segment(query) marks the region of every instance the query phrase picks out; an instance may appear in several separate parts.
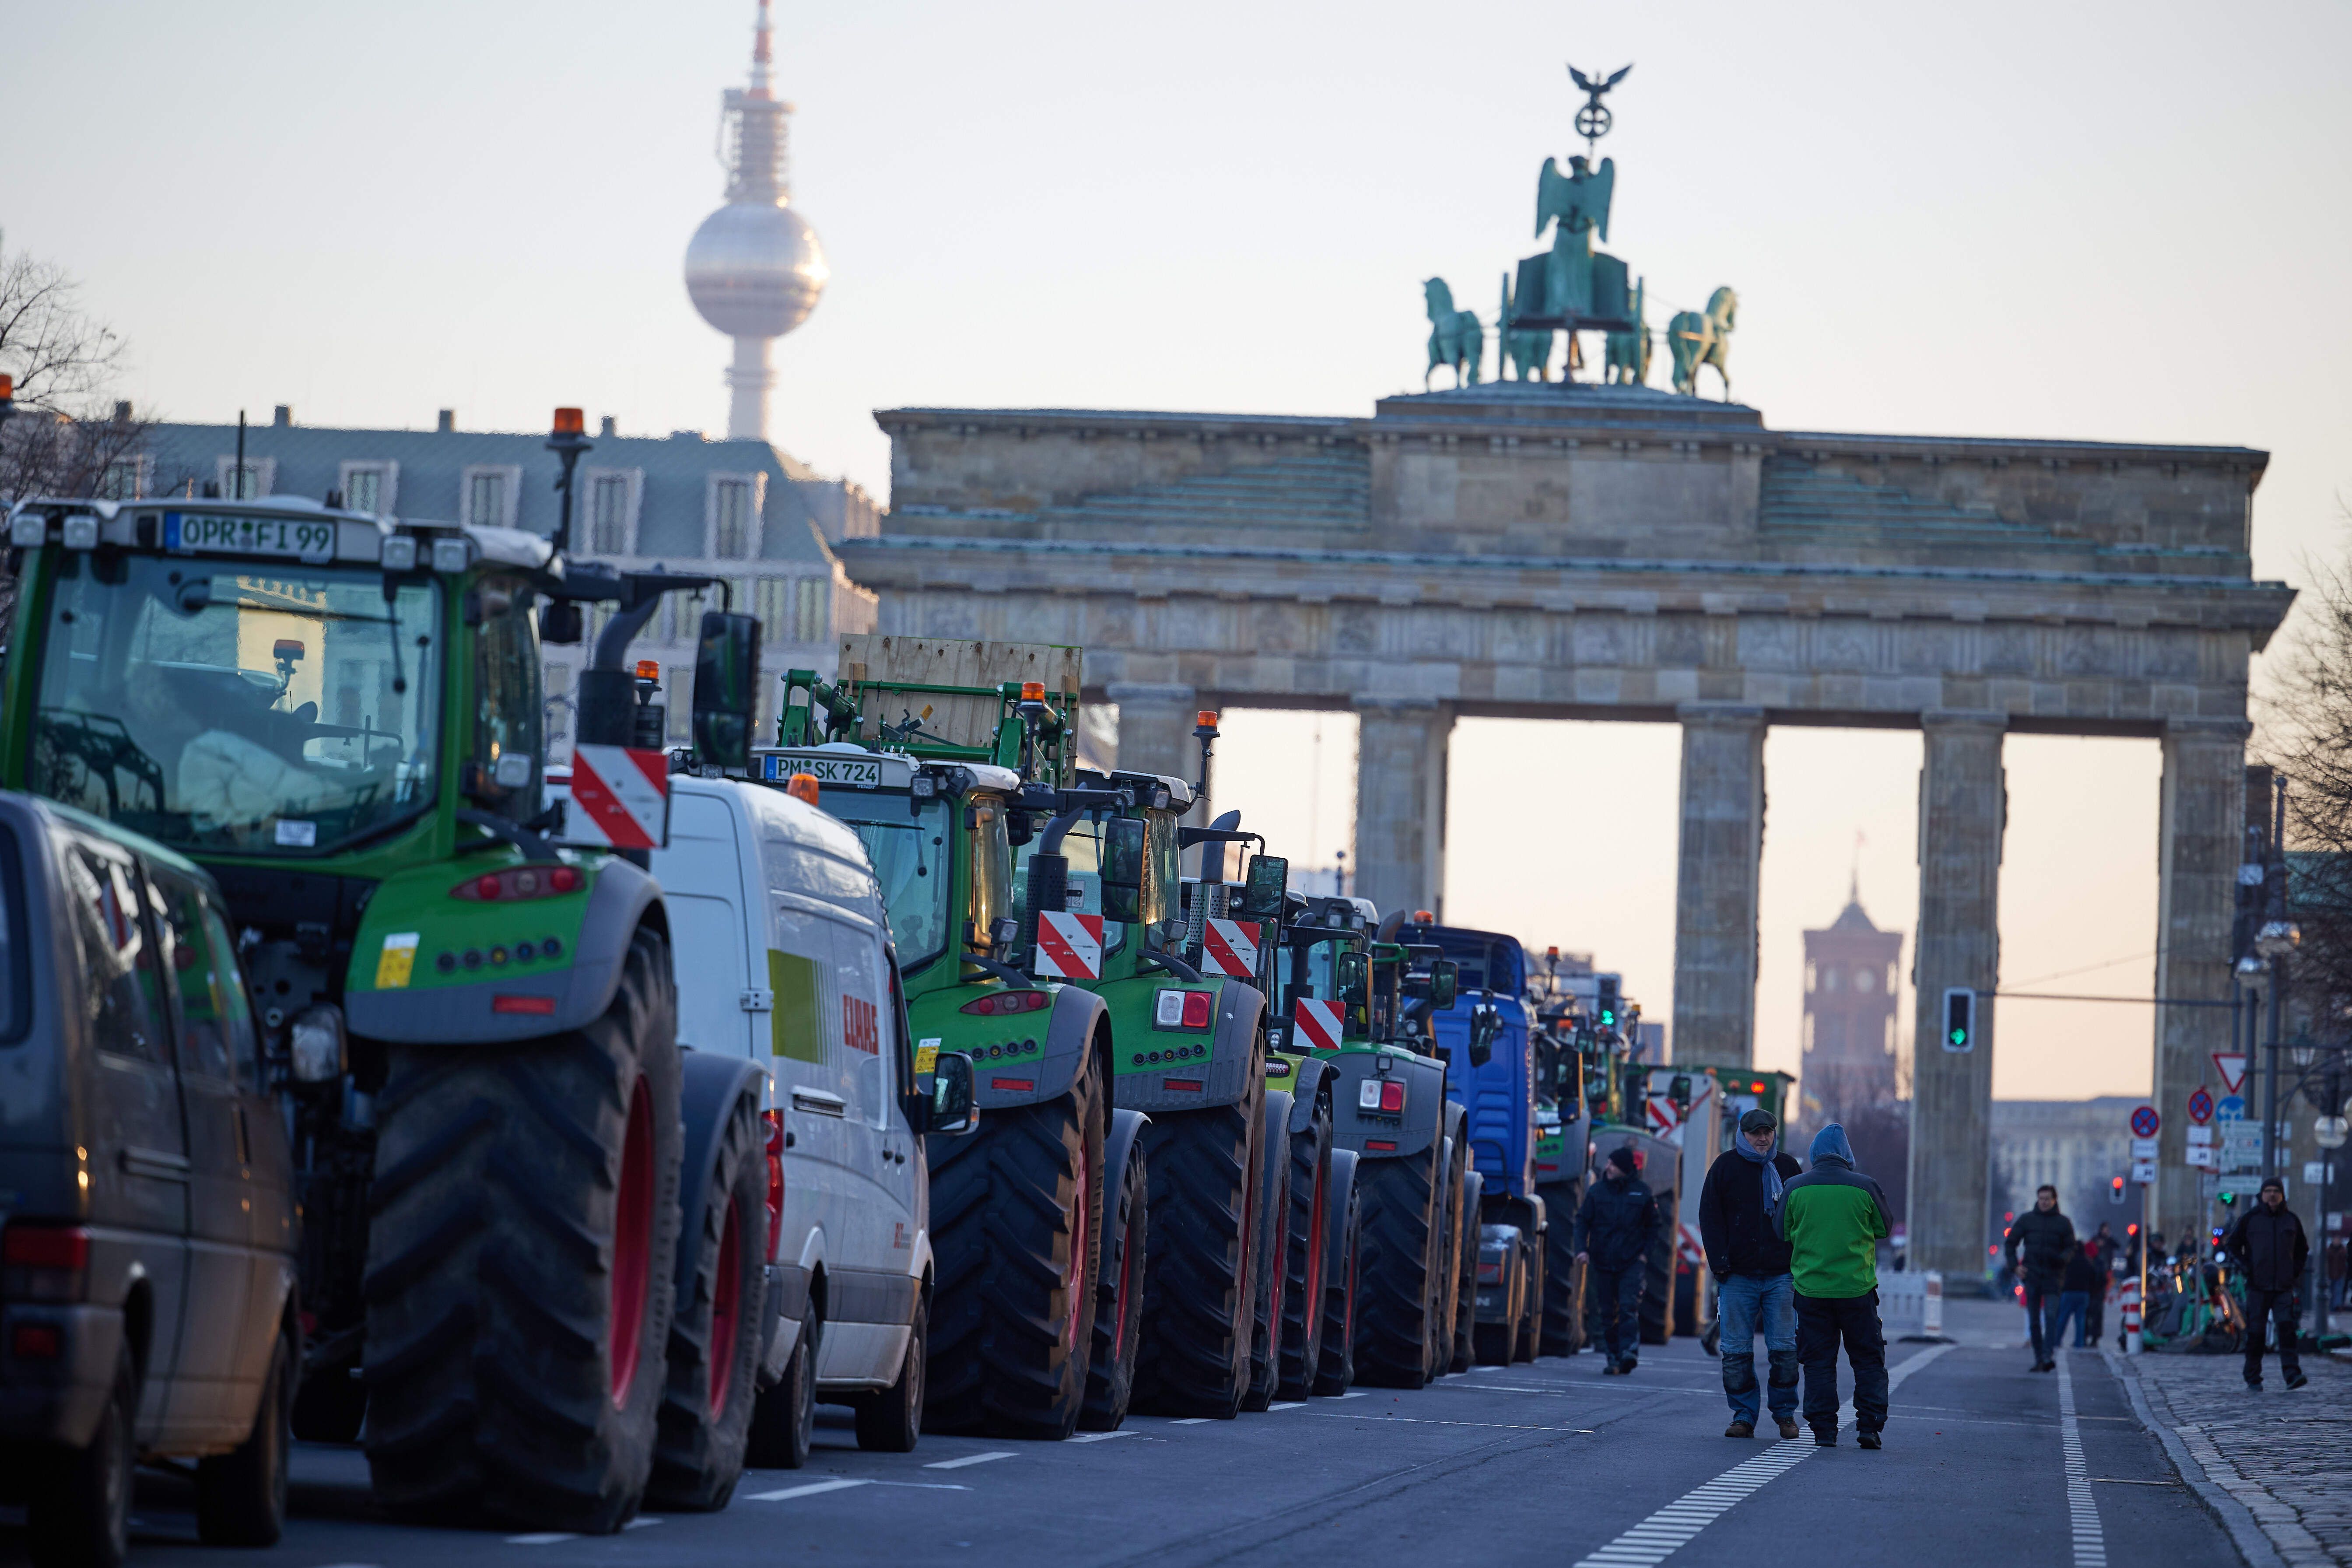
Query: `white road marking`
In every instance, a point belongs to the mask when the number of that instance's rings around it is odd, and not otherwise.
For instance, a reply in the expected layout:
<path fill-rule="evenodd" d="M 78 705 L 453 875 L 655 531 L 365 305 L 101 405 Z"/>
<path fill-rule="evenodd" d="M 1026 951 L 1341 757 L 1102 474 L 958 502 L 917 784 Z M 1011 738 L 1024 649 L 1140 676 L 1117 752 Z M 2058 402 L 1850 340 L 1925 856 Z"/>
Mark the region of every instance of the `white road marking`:
<path fill-rule="evenodd" d="M 2077 1568 L 2105 1568 L 2107 1558 L 2100 1519 L 2091 1489 L 2081 1441 L 2068 1356 L 2063 1350 L 2057 1356 L 2057 1384 L 2067 1496 L 2072 1521 L 2074 1561 Z"/>
<path fill-rule="evenodd" d="M 953 1469 L 1017 1457 L 1013 1451 L 988 1451 L 944 1460 L 932 1462 L 922 1468 Z"/>
<path fill-rule="evenodd" d="M 960 1483 L 927 1483 L 877 1479 L 868 1484 L 919 1489 L 940 1489 L 973 1490 L 973 1487 Z"/>
<path fill-rule="evenodd" d="M 1601 1548 L 1579 1560 L 1578 1568 L 1654 1568 L 1697 1536 L 1705 1528 L 1734 1506 L 1811 1456 L 1816 1449 L 1811 1436 L 1775 1442 L 1769 1448 L 1669 1503 Z M 1915 1372 L 1955 1347 L 1948 1343 L 1927 1347 L 1888 1372 L 1889 1393 Z M 1853 1417 L 1850 1401 L 1839 1412 L 1842 1425 Z M 2097 1565 L 2078 1564 L 2078 1568 L 2104 1568 L 2104 1560 Z"/>
<path fill-rule="evenodd" d="M 862 1479 L 837 1479 L 811 1483 L 751 1495 L 748 1500 L 760 1501 L 779 1501 L 816 1495 L 868 1485 L 868 1481 Z"/>
<path fill-rule="evenodd" d="M 624 1528 L 629 1530 L 656 1526 L 666 1522 L 666 1518 L 659 1516 L 640 1516 L 630 1521 Z"/>
<path fill-rule="evenodd" d="M 506 1543 L 522 1546 L 541 1546 L 571 1542 L 580 1538 L 577 1534 L 565 1532 L 538 1532 L 506 1538 Z"/>
<path fill-rule="evenodd" d="M 1350 1390 L 1342 1393 L 1338 1397 L 1343 1399 L 1360 1398 L 1368 1396 L 1369 1391 L 1363 1390 Z"/>
<path fill-rule="evenodd" d="M 1206 1424 L 1213 1418 L 1179 1418 L 1171 1421 L 1171 1425 L 1189 1425 Z"/>
<path fill-rule="evenodd" d="M 1134 1431 L 1123 1430 L 1115 1431 L 1076 1434 L 1064 1441 L 1072 1444 L 1092 1443 L 1135 1436 Z"/>
<path fill-rule="evenodd" d="M 1529 1424 L 1512 1424 L 1465 1421 L 1416 1417 L 1382 1414 L 1371 1414 L 1361 1417 L 1335 1412 L 1319 1411 L 1309 1413 L 1326 1418 L 1359 1420 L 1401 1424 L 1422 1424 L 1491 1429 L 1556 1432 L 1591 1436 L 1595 1429 L 1573 1428 Z"/>
<path fill-rule="evenodd" d="M 1286 1411 L 1303 1407 L 1303 1402 L 1278 1402 L 1271 1404 L 1267 1408 L 1269 1412 Z"/>
<path fill-rule="evenodd" d="M 320 1568 L 381 1568 L 378 1564 L 369 1563 L 340 1563 L 320 1565 Z"/>

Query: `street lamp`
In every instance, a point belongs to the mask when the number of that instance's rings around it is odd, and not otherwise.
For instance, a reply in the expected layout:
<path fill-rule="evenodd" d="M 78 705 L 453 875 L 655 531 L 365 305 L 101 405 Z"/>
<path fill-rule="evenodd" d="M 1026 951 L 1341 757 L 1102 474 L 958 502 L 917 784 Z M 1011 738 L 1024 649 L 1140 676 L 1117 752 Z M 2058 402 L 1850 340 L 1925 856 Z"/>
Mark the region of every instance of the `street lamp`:
<path fill-rule="evenodd" d="M 2299 1037 L 2289 1047 L 2290 1059 L 2299 1072 L 2307 1072 L 2317 1059 L 2318 1047 L 2307 1037 Z"/>
<path fill-rule="evenodd" d="M 2271 967 L 2262 959 L 2249 953 L 2238 961 L 2234 970 L 2234 976 L 2240 985 L 2259 994 L 2268 989 L 2272 980 Z"/>
<path fill-rule="evenodd" d="M 2299 944 L 2300 937 L 2299 926 L 2292 921 L 2271 920 L 2261 928 L 2255 939 L 2255 948 L 2265 959 L 2278 959 L 2291 954 Z"/>

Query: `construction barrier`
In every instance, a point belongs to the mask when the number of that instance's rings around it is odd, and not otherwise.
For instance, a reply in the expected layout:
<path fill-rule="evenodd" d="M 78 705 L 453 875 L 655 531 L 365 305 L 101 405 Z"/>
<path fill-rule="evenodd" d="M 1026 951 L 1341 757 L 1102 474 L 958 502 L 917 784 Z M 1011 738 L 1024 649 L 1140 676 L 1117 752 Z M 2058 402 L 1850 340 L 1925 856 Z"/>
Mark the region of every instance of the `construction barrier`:
<path fill-rule="evenodd" d="M 1890 1338 L 1915 1342 L 1943 1342 L 1943 1277 L 1939 1270 L 1884 1272 L 1879 1277 L 1880 1310 L 1884 1332 Z"/>
<path fill-rule="evenodd" d="M 2142 1312 L 2141 1283 L 2137 1275 L 2126 1275 L 2119 1287 L 2120 1325 L 2125 1337 L 2128 1353 L 2138 1353 L 2141 1349 Z"/>

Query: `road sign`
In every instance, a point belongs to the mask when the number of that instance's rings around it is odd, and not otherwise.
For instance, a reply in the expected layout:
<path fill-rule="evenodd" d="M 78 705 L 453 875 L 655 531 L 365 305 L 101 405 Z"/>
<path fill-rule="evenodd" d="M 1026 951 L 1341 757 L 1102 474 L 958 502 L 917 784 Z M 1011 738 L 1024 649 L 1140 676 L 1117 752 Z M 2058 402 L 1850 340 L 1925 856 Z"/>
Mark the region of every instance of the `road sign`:
<path fill-rule="evenodd" d="M 2130 1178 L 2135 1184 L 2147 1185 L 2156 1182 L 2156 1168 L 2154 1161 L 2135 1161 L 2131 1168 Z"/>
<path fill-rule="evenodd" d="M 2245 1053 L 2213 1053 L 2210 1058 L 2216 1067 L 2227 1093 L 2234 1096 L 2242 1084 L 2250 1059 Z"/>
<path fill-rule="evenodd" d="M 2332 1173 L 2330 1167 L 2324 1162 L 2305 1162 L 2303 1166 L 2303 1179 L 2307 1186 L 2318 1186 L 2327 1183 Z"/>
<path fill-rule="evenodd" d="M 2190 1093 L 2188 1103 L 2188 1115 L 2192 1123 L 2200 1126 L 2210 1122 L 2213 1117 L 2215 1110 L 2215 1100 L 2208 1089 L 2201 1086 Z"/>
<path fill-rule="evenodd" d="M 2210 1171 L 2218 1171 L 2219 1160 L 2218 1150 L 2212 1145 L 2190 1145 L 2186 1151 L 2188 1166 L 2192 1169 Z"/>
<path fill-rule="evenodd" d="M 2216 1184 L 2216 1193 L 2230 1193 L 2247 1197 L 2257 1196 L 2265 1179 L 2255 1173 L 2240 1173 L 2221 1175 Z M 2284 1177 L 2275 1178 L 2284 1184 Z"/>
<path fill-rule="evenodd" d="M 2219 1157 L 2223 1169 L 2237 1170 L 2258 1168 L 2261 1161 L 2261 1131 L 2258 1124 L 2239 1121 L 2222 1124 Z"/>
<path fill-rule="evenodd" d="M 2134 1163 L 2154 1161 L 2158 1157 L 2158 1140 L 2152 1137 L 2133 1139 L 2131 1146 L 2130 1156 Z"/>
<path fill-rule="evenodd" d="M 2135 1136 L 2143 1139 L 2151 1139 L 2157 1136 L 2160 1127 L 2161 1117 L 2153 1106 L 2143 1105 L 2136 1109 L 2130 1115 L 2130 1126 Z"/>
<path fill-rule="evenodd" d="M 2217 1121 L 2227 1121 L 2242 1120 L 2245 1114 L 2245 1103 L 2243 1098 L 2232 1092 L 2218 1102 L 2216 1110 Z"/>
<path fill-rule="evenodd" d="M 2315 1142 L 2323 1148 L 2331 1149 L 2341 1147 L 2346 1143 L 2347 1136 L 2347 1119 L 2343 1116 L 2315 1118 L 2314 1125 Z"/>
<path fill-rule="evenodd" d="M 2215 1139 L 2215 1131 L 2210 1125 L 2201 1126 L 2192 1126 L 2185 1130 L 2186 1143 L 2190 1147 L 2213 1145 Z"/>
<path fill-rule="evenodd" d="M 1105 917 L 1083 913 L 1041 910 L 1038 917 L 1035 969 L 1040 975 L 1066 979 L 1100 979 Z"/>

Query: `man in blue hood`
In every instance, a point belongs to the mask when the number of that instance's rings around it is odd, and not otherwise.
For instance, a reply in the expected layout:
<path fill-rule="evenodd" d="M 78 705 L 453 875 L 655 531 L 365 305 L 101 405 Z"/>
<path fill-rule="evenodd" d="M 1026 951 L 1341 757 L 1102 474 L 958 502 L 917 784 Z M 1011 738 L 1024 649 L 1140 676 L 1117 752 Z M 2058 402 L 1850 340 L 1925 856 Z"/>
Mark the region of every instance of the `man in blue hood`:
<path fill-rule="evenodd" d="M 1831 1122 L 1817 1133 L 1811 1147 L 1811 1170 L 1785 1184 L 1778 1217 L 1779 1233 L 1790 1245 L 1798 1320 L 1798 1357 L 1803 1374 L 1805 1415 L 1819 1447 L 1835 1447 L 1839 1403 L 1836 1356 L 1842 1340 L 1853 1370 L 1859 1447 L 1880 1449 L 1890 1394 L 1878 1307 L 1875 1244 L 1892 1232 L 1885 1194 L 1874 1180 L 1855 1170 L 1853 1152 L 1842 1126 Z"/>

